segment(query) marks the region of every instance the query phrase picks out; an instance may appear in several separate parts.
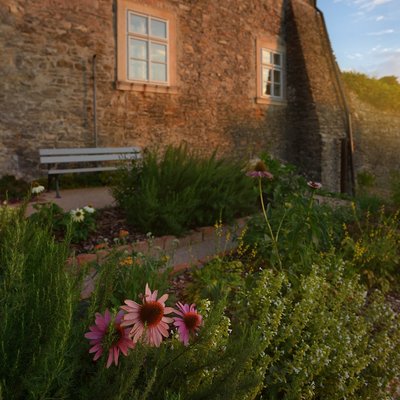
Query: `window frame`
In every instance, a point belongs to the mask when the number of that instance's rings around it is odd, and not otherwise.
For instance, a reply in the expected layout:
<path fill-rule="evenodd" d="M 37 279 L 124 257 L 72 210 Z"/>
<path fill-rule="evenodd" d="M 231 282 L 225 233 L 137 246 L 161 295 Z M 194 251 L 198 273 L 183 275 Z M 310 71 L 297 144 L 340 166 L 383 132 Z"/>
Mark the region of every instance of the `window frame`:
<path fill-rule="evenodd" d="M 257 61 L 256 59 L 257 78 L 256 76 L 257 93 L 256 102 L 262 104 L 287 105 L 286 96 L 286 47 L 283 41 L 278 37 L 268 36 L 270 37 L 257 38 L 256 43 L 256 53 Z M 280 81 L 281 91 L 281 95 L 279 96 L 265 94 L 263 85 L 264 81 L 263 76 L 263 70 L 265 66 L 270 67 L 273 76 L 273 71 L 280 71 L 281 77 Z M 263 63 L 263 50 L 267 51 L 273 54 L 279 54 L 281 58 L 281 64 L 279 68 L 276 64 L 267 63 Z M 270 84 L 274 84 L 273 78 Z"/>
<path fill-rule="evenodd" d="M 174 14 L 168 10 L 161 8 L 157 8 L 140 3 L 135 0 L 118 0 L 117 7 L 117 77 L 116 88 L 122 90 L 129 90 L 145 92 L 176 93 L 177 89 L 176 60 L 176 19 Z M 147 80 L 133 79 L 129 79 L 129 65 L 131 56 L 129 47 L 131 38 L 145 41 L 147 50 L 146 66 L 147 76 Z M 151 58 L 150 49 L 151 43 L 165 45 L 166 49 L 166 81 L 161 81 L 151 80 Z M 147 34 L 142 34 L 130 31 L 130 15 L 137 15 L 147 18 L 148 29 Z M 166 38 L 151 36 L 150 27 L 151 20 L 158 20 L 166 23 Z"/>

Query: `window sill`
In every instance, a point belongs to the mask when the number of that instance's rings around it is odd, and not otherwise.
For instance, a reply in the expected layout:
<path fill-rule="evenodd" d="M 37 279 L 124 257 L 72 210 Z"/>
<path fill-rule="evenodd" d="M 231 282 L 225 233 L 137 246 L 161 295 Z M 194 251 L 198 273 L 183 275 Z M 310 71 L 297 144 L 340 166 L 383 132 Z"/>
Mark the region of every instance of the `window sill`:
<path fill-rule="evenodd" d="M 176 86 L 171 86 L 152 84 L 153 83 L 146 84 L 128 81 L 116 81 L 116 88 L 119 90 L 124 90 L 135 91 L 145 93 L 158 93 L 175 94 L 179 93 Z"/>
<path fill-rule="evenodd" d="M 259 104 L 265 104 L 281 106 L 285 106 L 287 105 L 287 101 L 285 100 L 279 100 L 270 98 L 262 97 L 256 97 L 256 103 Z"/>

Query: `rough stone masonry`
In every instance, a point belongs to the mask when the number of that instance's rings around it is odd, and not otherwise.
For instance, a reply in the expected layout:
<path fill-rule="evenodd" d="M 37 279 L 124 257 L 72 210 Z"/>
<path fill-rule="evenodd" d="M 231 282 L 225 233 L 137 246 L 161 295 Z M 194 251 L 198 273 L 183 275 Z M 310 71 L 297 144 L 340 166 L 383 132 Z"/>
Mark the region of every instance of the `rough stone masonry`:
<path fill-rule="evenodd" d="M 28 178 L 40 176 L 38 148 L 94 146 L 93 91 L 93 61 L 96 54 L 96 120 L 99 146 L 160 146 L 184 143 L 206 154 L 216 149 L 221 153 L 249 158 L 266 151 L 281 159 L 297 164 L 310 179 L 321 180 L 329 189 L 340 190 L 341 164 L 340 144 L 345 134 L 344 113 L 332 68 L 329 42 L 322 28 L 321 18 L 313 0 L 162 0 L 127 0 L 132 8 L 144 6 L 173 15 L 176 21 L 176 88 L 172 91 L 146 90 L 152 86 L 143 85 L 143 90 L 121 90 L 117 84 L 118 21 L 117 11 L 124 0 L 0 0 L 0 126 L 0 175 L 11 174 Z M 265 37 L 275 39 L 284 48 L 284 98 L 280 101 L 258 101 L 257 42 Z"/>

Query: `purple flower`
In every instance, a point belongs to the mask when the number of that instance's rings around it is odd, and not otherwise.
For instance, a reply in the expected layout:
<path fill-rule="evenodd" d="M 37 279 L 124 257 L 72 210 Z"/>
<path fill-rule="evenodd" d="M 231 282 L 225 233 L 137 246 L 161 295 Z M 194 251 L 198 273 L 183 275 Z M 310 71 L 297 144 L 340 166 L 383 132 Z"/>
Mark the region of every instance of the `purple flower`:
<path fill-rule="evenodd" d="M 89 331 L 84 336 L 90 340 L 90 345 L 93 346 L 89 349 L 89 353 L 95 353 L 93 360 L 96 361 L 102 356 L 104 350 L 108 351 L 108 357 L 106 367 L 109 368 L 113 362 L 114 362 L 117 367 L 120 352 L 126 356 L 129 348 L 134 349 L 135 345 L 129 337 L 129 329 L 125 329 L 121 327 L 122 318 L 124 314 L 121 310 L 113 320 L 112 315 L 107 308 L 104 314 L 96 313 L 95 318 L 95 325 L 90 326 Z"/>
<path fill-rule="evenodd" d="M 180 340 L 186 347 L 189 343 L 189 336 L 199 330 L 202 323 L 202 317 L 197 311 L 194 304 L 183 304 L 179 302 L 177 304 L 178 309 L 174 312 L 180 316 L 178 317 L 174 317 L 174 324 L 178 329 Z"/>
<path fill-rule="evenodd" d="M 274 179 L 273 178 L 273 176 L 270 172 L 266 171 L 250 171 L 245 174 L 248 176 L 254 178 L 266 178 L 270 180 Z"/>
<path fill-rule="evenodd" d="M 322 184 L 318 182 L 312 181 L 308 181 L 307 184 L 309 187 L 316 190 L 322 188 Z"/>

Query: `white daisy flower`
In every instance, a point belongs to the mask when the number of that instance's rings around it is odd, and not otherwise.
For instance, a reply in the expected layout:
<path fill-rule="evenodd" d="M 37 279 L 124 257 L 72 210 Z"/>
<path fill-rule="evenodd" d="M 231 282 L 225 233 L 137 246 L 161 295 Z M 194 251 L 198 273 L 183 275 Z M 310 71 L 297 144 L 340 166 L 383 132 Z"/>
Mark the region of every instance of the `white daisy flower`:
<path fill-rule="evenodd" d="M 82 209 L 78 208 L 74 210 L 71 210 L 70 213 L 71 217 L 74 222 L 82 222 L 84 219 L 84 212 Z"/>
<path fill-rule="evenodd" d="M 90 214 L 91 214 L 95 212 L 95 208 L 90 205 L 88 205 L 83 208 L 85 212 L 86 212 Z"/>
<path fill-rule="evenodd" d="M 32 187 L 31 192 L 33 194 L 38 194 L 42 193 L 45 189 L 45 187 L 41 185 L 36 185 Z"/>

